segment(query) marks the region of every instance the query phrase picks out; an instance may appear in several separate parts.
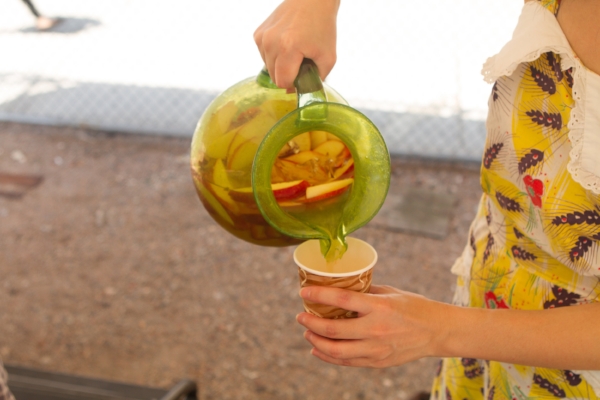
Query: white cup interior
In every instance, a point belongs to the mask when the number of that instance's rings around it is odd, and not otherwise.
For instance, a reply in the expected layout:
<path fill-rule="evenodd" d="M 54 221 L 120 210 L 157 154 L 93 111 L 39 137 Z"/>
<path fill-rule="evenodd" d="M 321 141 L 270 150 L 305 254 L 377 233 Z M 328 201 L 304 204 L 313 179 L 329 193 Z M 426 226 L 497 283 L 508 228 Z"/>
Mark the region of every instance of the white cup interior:
<path fill-rule="evenodd" d="M 295 249 L 293 257 L 295 262 L 299 267 L 308 272 L 317 275 L 331 277 L 344 277 L 358 275 L 372 268 L 377 263 L 377 253 L 373 247 L 367 243 L 359 239 L 347 237 L 348 249 L 341 259 L 337 262 L 335 266 L 329 266 L 321 252 L 319 240 L 309 240 L 301 244 Z M 342 270 L 344 272 L 336 272 Z"/>

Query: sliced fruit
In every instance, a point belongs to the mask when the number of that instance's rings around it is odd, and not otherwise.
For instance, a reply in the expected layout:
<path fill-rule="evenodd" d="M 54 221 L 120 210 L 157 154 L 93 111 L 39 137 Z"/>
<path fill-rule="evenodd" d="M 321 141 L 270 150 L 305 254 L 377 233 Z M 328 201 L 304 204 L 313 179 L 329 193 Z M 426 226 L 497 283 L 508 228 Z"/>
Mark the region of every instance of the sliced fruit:
<path fill-rule="evenodd" d="M 290 200 L 288 200 L 278 201 L 278 205 L 282 208 L 290 209 L 291 208 L 304 207 L 306 202 L 306 196 L 302 196 L 296 199 Z"/>
<path fill-rule="evenodd" d="M 335 135 L 331 133 L 327 132 L 327 140 L 333 140 L 340 141 L 342 140 Z"/>
<path fill-rule="evenodd" d="M 310 186 L 309 182 L 302 180 L 296 180 L 298 181 L 275 183 L 271 185 L 274 195 L 277 200 L 288 200 L 296 198 L 305 194 L 306 189 Z M 252 187 L 246 187 L 244 188 L 234 189 L 229 191 L 229 195 L 233 200 L 245 203 L 255 203 Z"/>
<path fill-rule="evenodd" d="M 310 132 L 311 140 L 311 148 L 314 149 L 321 144 L 328 140 L 328 133 L 324 131 L 312 131 Z"/>
<path fill-rule="evenodd" d="M 259 113 L 256 117 L 240 127 L 236 135 L 232 140 L 228 150 L 227 161 L 227 168 L 233 170 L 240 170 L 249 169 L 253 160 L 257 149 L 265 134 L 277 121 L 267 113 Z"/>
<path fill-rule="evenodd" d="M 334 171 L 333 178 L 334 180 L 339 178 L 345 174 L 348 173 L 352 172 L 354 168 L 354 160 L 351 158 L 345 163 Z"/>
<path fill-rule="evenodd" d="M 258 138 L 262 139 L 264 136 L 278 120 L 276 118 L 265 112 L 260 112 L 252 119 L 240 127 L 239 135 L 247 139 Z"/>
<path fill-rule="evenodd" d="M 272 169 L 271 178 L 271 182 L 274 183 L 278 183 L 286 181 L 285 177 L 283 175 L 280 170 L 277 166 L 278 165 L 274 164 Z"/>
<path fill-rule="evenodd" d="M 284 100 L 267 100 L 258 107 L 262 110 L 267 112 L 274 118 L 278 120 L 296 108 L 296 101 Z"/>
<path fill-rule="evenodd" d="M 243 188 L 233 189 L 228 192 L 230 196 L 233 200 L 244 203 L 255 203 L 255 201 L 252 187 L 245 187 L 247 188 Z"/>
<path fill-rule="evenodd" d="M 204 128 L 204 143 L 208 142 L 212 143 L 215 139 L 219 137 L 228 131 L 232 121 L 233 116 L 237 113 L 238 109 L 234 102 L 230 101 L 222 106 L 212 114 L 205 127 Z"/>
<path fill-rule="evenodd" d="M 238 206 L 230 195 L 230 191 L 217 185 L 206 182 L 206 186 L 214 195 L 227 210 L 234 214 L 239 214 L 239 208 Z"/>
<path fill-rule="evenodd" d="M 218 137 L 211 139 L 207 136 L 204 140 L 204 143 L 206 143 L 206 149 L 205 154 L 207 157 L 219 159 L 227 157 L 228 153 L 231 143 L 237 134 L 237 129 L 234 129 Z"/>
<path fill-rule="evenodd" d="M 196 181 L 196 186 L 200 195 L 200 199 L 205 203 L 205 207 L 210 211 L 211 210 L 219 217 L 223 219 L 226 223 L 233 226 L 234 222 L 229 214 L 226 210 L 210 191 L 200 182 Z"/>
<path fill-rule="evenodd" d="M 320 145 L 314 149 L 314 152 L 322 154 L 332 158 L 336 157 L 342 153 L 346 147 L 344 143 L 340 141 L 334 140 L 328 140 Z"/>
<path fill-rule="evenodd" d="M 213 118 L 217 121 L 220 133 L 224 133 L 228 130 L 234 116 L 238 112 L 238 108 L 233 101 L 229 101 L 229 102 L 225 104 L 214 113 Z"/>
<path fill-rule="evenodd" d="M 323 184 L 310 187 L 306 189 L 306 196 L 307 202 L 317 201 L 320 200 L 336 196 L 348 189 L 355 179 L 352 178 L 346 179 L 330 182 Z"/>
<path fill-rule="evenodd" d="M 296 144 L 297 150 L 295 148 L 295 152 L 299 152 L 307 151 L 311 150 L 311 139 L 310 132 L 305 132 L 301 134 L 294 137 L 291 141 L 292 142 Z M 293 144 L 292 147 L 294 147 Z"/>
<path fill-rule="evenodd" d="M 337 158 L 336 157 L 335 166 L 336 168 L 340 166 L 348 160 L 352 158 L 352 156 L 350 150 L 346 147 L 344 147 L 343 151 L 339 154 Z"/>
<path fill-rule="evenodd" d="M 237 117 L 231 121 L 230 129 L 244 125 L 247 122 L 253 119 L 257 115 L 261 113 L 261 109 L 257 107 L 251 107 L 239 113 Z"/>
<path fill-rule="evenodd" d="M 322 154 L 311 151 L 304 151 L 284 158 L 284 160 L 292 162 L 299 164 L 303 164 L 312 160 L 316 161 L 318 162 L 323 156 Z"/>
<path fill-rule="evenodd" d="M 254 159 L 254 157 L 259 146 L 259 144 L 252 140 L 248 140 L 238 146 L 236 150 L 231 153 L 228 158 L 228 168 L 232 170 L 246 170 L 250 169 Z"/>
<path fill-rule="evenodd" d="M 289 143 L 286 143 L 279 152 L 278 155 L 279 159 L 280 158 L 286 157 L 290 155 L 295 154 L 293 149 L 292 148 Z"/>
<path fill-rule="evenodd" d="M 231 183 L 229 179 L 228 174 L 222 159 L 218 159 L 215 164 L 214 169 L 213 167 L 212 182 L 216 185 L 228 189 L 232 187 Z"/>
<path fill-rule="evenodd" d="M 305 194 L 306 190 L 311 184 L 305 180 L 298 180 L 291 182 L 286 182 L 271 184 L 274 196 L 277 200 L 292 199 L 300 196 Z"/>

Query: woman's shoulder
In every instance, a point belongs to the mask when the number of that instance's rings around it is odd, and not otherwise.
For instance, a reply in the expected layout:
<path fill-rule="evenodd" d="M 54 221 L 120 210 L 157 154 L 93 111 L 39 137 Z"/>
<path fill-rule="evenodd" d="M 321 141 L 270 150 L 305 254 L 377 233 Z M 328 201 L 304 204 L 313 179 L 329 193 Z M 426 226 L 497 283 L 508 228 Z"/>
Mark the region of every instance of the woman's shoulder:
<path fill-rule="evenodd" d="M 598 38 L 600 38 L 600 25 L 598 22 L 600 19 L 600 1 L 596 0 L 562 0 L 560 6 L 557 16 L 558 22 L 574 52 L 581 61 L 583 65 L 600 76 L 600 48 L 598 45 Z"/>

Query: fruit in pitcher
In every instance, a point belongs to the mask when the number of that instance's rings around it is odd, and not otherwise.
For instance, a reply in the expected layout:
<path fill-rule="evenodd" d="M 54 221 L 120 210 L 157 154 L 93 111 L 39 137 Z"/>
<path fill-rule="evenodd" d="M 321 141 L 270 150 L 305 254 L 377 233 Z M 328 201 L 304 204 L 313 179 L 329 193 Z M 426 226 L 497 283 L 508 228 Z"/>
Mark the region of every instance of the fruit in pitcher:
<path fill-rule="evenodd" d="M 292 155 L 301 153 L 310 150 L 312 145 L 311 139 L 310 132 L 305 132 L 295 137 L 283 146 L 278 155 L 278 157 L 286 157 Z"/>
<path fill-rule="evenodd" d="M 304 195 L 307 188 L 311 185 L 306 180 L 296 180 L 296 181 L 276 183 L 271 185 L 275 199 L 278 200 L 289 200 L 297 198 Z M 248 203 L 255 203 L 252 187 L 246 187 L 244 188 L 229 190 L 229 195 L 233 200 Z"/>
<path fill-rule="evenodd" d="M 329 182 L 321 185 L 312 186 L 306 189 L 306 202 L 312 202 L 321 200 L 336 196 L 342 193 L 350 187 L 354 180 L 353 178 L 348 178 L 342 180 Z"/>
<path fill-rule="evenodd" d="M 339 167 L 335 170 L 333 175 L 333 179 L 337 179 L 349 175 L 353 172 L 354 168 L 354 161 L 352 158 L 345 160 L 345 162 Z"/>
<path fill-rule="evenodd" d="M 314 152 L 322 154 L 332 158 L 339 156 L 346 148 L 345 144 L 343 142 L 336 140 L 329 140 L 324 142 L 315 148 L 314 147 Z"/>
<path fill-rule="evenodd" d="M 217 185 L 223 188 L 228 188 L 232 187 L 231 183 L 228 176 L 227 171 L 223 162 L 220 158 L 215 162 L 215 166 L 213 167 L 212 182 Z"/>
<path fill-rule="evenodd" d="M 292 156 L 285 157 L 285 160 L 293 162 L 299 164 L 303 164 L 312 160 L 317 161 L 317 162 L 324 157 L 322 155 L 313 151 L 304 151 L 299 153 L 291 155 Z"/>
<path fill-rule="evenodd" d="M 286 200 L 293 199 L 305 194 L 306 190 L 310 185 L 308 181 L 302 180 L 297 180 L 299 181 L 276 183 L 278 184 L 272 184 L 272 188 L 274 196 L 277 200 Z"/>
<path fill-rule="evenodd" d="M 310 132 L 311 142 L 311 148 L 314 149 L 321 144 L 328 140 L 327 133 L 328 132 L 322 131 L 312 131 Z"/>

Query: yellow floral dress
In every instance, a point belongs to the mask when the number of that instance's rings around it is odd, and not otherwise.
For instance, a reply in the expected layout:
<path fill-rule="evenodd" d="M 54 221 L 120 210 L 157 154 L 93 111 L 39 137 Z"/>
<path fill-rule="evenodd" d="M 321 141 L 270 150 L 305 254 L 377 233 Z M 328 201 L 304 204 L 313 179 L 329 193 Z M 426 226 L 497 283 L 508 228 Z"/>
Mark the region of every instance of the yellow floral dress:
<path fill-rule="evenodd" d="M 481 170 L 481 183 L 484 192 L 477 215 L 471 227 L 467 246 L 451 270 L 459 277 L 454 304 L 471 307 L 536 310 L 579 305 L 599 301 L 600 291 L 600 76 L 585 68 L 570 47 L 555 17 L 559 6 L 558 0 L 526 2 L 511 41 L 484 65 L 483 73 L 486 80 L 494 84 L 490 98 L 486 141 Z M 448 358 L 441 361 L 432 390 L 432 399 L 600 399 L 600 371 L 577 371 L 540 368 L 466 358 Z M 563 330 L 569 326 L 555 326 Z"/>

